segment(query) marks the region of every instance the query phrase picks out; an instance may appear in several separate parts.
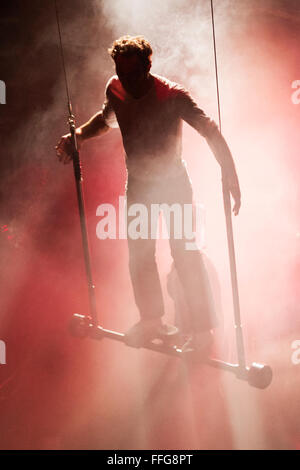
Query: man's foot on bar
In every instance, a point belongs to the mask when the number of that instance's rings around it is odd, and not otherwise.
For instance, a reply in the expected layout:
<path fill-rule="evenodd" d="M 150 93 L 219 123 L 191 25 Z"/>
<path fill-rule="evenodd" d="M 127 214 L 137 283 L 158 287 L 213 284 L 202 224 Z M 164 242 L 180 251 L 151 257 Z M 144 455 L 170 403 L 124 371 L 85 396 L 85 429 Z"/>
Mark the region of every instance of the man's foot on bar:
<path fill-rule="evenodd" d="M 214 339 L 213 338 L 213 334 L 211 330 L 206 331 L 193 333 L 189 338 L 184 344 L 181 349 L 183 353 L 193 353 L 205 356 L 208 356 L 211 352 Z"/>
<path fill-rule="evenodd" d="M 160 317 L 158 318 L 142 319 L 130 328 L 125 334 L 125 343 L 130 346 L 137 347 L 141 347 L 151 340 L 157 339 L 161 339 L 163 340 L 178 333 L 178 329 L 172 325 L 164 324 Z"/>

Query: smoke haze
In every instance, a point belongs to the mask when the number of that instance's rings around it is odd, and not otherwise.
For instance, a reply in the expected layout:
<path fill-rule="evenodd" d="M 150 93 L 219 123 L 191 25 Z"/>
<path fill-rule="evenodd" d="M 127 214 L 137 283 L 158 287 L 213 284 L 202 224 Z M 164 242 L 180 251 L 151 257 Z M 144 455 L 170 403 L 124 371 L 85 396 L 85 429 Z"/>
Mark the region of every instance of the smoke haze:
<path fill-rule="evenodd" d="M 230 375 L 203 367 L 196 370 L 147 351 L 127 348 L 106 340 L 100 343 L 70 338 L 67 324 L 73 312 L 88 313 L 88 302 L 72 167 L 60 165 L 55 157 L 54 146 L 61 135 L 68 132 L 66 98 L 53 1 L 12 2 L 3 15 L 3 76 L 7 89 L 7 105 L 1 105 L 1 239 L 2 267 L 0 337 L 7 344 L 7 364 L 0 369 L 0 404 L 2 416 L 2 448 L 194 449 L 299 448 L 299 367 L 291 363 L 291 343 L 300 336 L 299 316 L 300 232 L 299 209 L 299 106 L 292 103 L 292 81 L 299 79 L 299 55 L 300 9 L 298 1 L 268 0 L 225 0 L 214 2 L 222 129 L 234 157 L 242 191 L 242 206 L 239 216 L 233 219 L 242 317 L 248 361 L 268 362 L 274 370 L 274 383 L 264 392 L 250 388 Z M 89 1 L 58 1 L 69 89 L 78 126 L 102 107 L 106 82 L 115 71 L 107 50 L 115 38 L 125 34 L 143 34 L 153 46 L 153 71 L 185 86 L 207 114 L 218 122 L 210 2 L 191 0 L 142 1 L 134 0 Z M 118 204 L 119 195 L 124 194 L 126 174 L 120 132 L 114 130 L 102 138 L 86 143 L 81 153 L 84 167 L 84 190 L 99 314 L 104 327 L 125 331 L 138 317 L 129 278 L 126 240 L 99 240 L 96 236 L 96 209 L 100 203 Z M 206 253 L 216 271 L 221 293 L 221 325 L 217 333 L 217 355 L 225 360 L 236 361 L 230 277 L 219 167 L 205 142 L 192 128 L 184 125 L 183 152 L 193 184 L 195 200 L 205 206 Z M 174 311 L 165 286 L 171 262 L 168 245 L 161 240 L 158 245 L 158 258 L 166 305 L 166 320 L 173 321 Z"/>

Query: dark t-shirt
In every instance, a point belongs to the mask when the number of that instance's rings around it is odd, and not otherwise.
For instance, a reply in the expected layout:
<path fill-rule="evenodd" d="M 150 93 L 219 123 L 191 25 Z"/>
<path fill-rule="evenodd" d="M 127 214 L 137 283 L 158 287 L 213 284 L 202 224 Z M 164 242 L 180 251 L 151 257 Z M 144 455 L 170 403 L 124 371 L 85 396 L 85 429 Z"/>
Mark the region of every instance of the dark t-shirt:
<path fill-rule="evenodd" d="M 193 127 L 203 136 L 208 138 L 216 131 L 217 126 L 197 105 L 188 92 L 181 86 L 165 78 L 153 74 L 153 85 L 145 95 L 138 99 L 134 98 L 126 92 L 117 76 L 111 77 L 106 86 L 106 98 L 102 111 L 106 124 L 110 127 L 119 127 L 122 135 L 124 148 L 126 153 L 126 164 L 129 175 L 142 179 L 156 178 L 162 175 L 175 176 L 183 170 L 184 163 L 181 157 L 182 151 L 182 119 Z"/>

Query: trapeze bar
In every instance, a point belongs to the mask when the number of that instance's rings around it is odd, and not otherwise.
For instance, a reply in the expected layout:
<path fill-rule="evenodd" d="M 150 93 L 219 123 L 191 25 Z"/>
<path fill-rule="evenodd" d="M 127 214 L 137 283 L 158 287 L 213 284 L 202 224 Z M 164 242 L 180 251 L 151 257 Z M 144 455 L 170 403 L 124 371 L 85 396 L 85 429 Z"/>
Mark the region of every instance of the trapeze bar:
<path fill-rule="evenodd" d="M 254 387 L 262 389 L 266 388 L 272 382 L 272 369 L 267 365 L 256 363 L 252 363 L 251 367 L 245 367 L 238 364 L 229 363 L 218 359 L 203 357 L 198 353 L 192 349 L 185 352 L 170 342 L 159 339 L 154 339 L 136 347 L 143 348 L 161 353 L 170 356 L 176 357 L 184 360 L 206 365 L 234 373 L 236 377 L 247 382 Z M 126 335 L 116 331 L 106 329 L 98 325 L 94 325 L 89 317 L 82 315 L 74 314 L 72 318 L 70 326 L 72 335 L 81 338 L 89 337 L 93 339 L 100 340 L 106 338 L 122 342 L 128 345 L 126 341 Z"/>

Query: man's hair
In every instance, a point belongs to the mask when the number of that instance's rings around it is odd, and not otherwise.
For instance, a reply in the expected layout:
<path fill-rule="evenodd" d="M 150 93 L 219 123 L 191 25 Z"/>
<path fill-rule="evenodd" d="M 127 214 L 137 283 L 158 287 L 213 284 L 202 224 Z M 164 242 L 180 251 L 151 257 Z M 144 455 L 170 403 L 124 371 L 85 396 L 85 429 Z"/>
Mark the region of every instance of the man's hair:
<path fill-rule="evenodd" d="M 141 59 L 146 68 L 151 62 L 150 56 L 152 55 L 152 50 L 151 46 L 149 42 L 145 37 L 141 36 L 131 36 L 127 35 L 121 37 L 113 42 L 112 46 L 108 50 L 109 54 L 115 62 L 118 56 L 131 56 L 137 54 Z"/>

